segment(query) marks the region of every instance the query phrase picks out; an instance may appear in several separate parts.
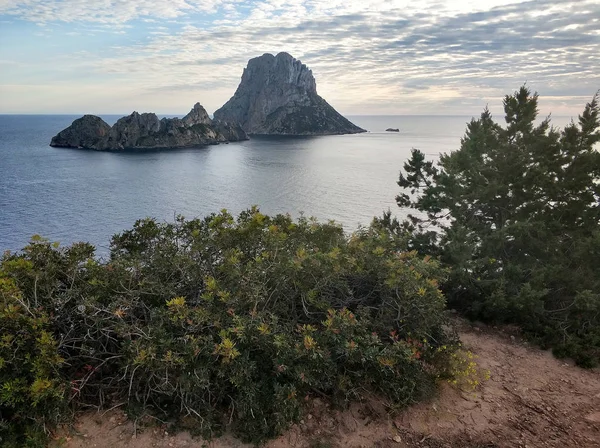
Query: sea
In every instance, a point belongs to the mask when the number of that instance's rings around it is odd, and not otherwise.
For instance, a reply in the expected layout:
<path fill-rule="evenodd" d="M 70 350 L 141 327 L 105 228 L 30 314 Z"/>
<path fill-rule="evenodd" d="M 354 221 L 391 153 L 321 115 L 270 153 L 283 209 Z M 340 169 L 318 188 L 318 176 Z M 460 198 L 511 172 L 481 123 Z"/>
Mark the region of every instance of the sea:
<path fill-rule="evenodd" d="M 248 141 L 189 149 L 118 153 L 49 147 L 50 139 L 80 116 L 58 115 L 0 115 L 0 253 L 7 250 L 19 251 L 35 234 L 63 244 L 84 241 L 95 244 L 99 256 L 107 256 L 113 235 L 131 227 L 137 219 L 151 217 L 161 222 L 172 222 L 178 214 L 190 218 L 201 217 L 225 209 L 235 214 L 256 204 L 266 214 L 289 213 L 293 216 L 313 216 L 322 221 L 335 220 L 351 233 L 388 209 L 402 219 L 408 212 L 397 207 L 394 197 L 401 191 L 396 183 L 401 169 L 415 147 L 432 159 L 459 148 L 470 116 L 349 116 L 350 121 L 369 131 L 365 134 L 315 137 L 255 137 Z M 111 126 L 120 116 L 101 116 Z M 567 123 L 570 117 L 559 117 L 559 124 Z M 400 132 L 386 132 L 386 128 L 398 128 Z"/>

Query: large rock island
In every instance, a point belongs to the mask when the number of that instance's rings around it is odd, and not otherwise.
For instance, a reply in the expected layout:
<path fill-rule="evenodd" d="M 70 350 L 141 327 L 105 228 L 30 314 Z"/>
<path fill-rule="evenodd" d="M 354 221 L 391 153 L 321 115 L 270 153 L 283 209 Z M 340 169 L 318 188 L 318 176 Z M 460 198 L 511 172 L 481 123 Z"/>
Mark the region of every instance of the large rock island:
<path fill-rule="evenodd" d="M 341 115 L 321 97 L 317 94 L 316 83 L 311 70 L 287 53 L 280 53 L 275 56 L 268 54 L 251 59 L 243 73 L 241 81 L 233 97 L 214 114 L 215 119 L 230 123 L 239 123 L 248 134 L 287 135 L 318 135 L 349 134 L 367 132 L 352 123 Z"/>
<path fill-rule="evenodd" d="M 160 119 L 153 113 L 145 113 L 141 114 L 134 112 L 130 115 L 120 119 L 111 127 L 99 117 L 92 115 L 86 115 L 74 121 L 71 125 L 52 138 L 50 146 L 92 149 L 102 151 L 115 151 L 148 149 L 179 148 L 194 147 L 233 141 L 247 140 L 248 136 L 239 125 L 227 123 L 216 120 L 211 120 L 204 108 L 197 102 L 192 110 L 184 118 Z"/>

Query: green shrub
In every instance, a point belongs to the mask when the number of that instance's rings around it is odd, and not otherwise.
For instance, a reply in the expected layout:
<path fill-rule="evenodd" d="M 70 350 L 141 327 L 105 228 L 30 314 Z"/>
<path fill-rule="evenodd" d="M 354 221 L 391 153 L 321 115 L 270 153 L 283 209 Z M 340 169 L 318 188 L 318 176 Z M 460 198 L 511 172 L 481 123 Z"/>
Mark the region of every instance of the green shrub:
<path fill-rule="evenodd" d="M 58 423 L 67 415 L 66 396 L 67 388 L 58 371 L 65 362 L 58 353 L 56 341 L 52 333 L 48 315 L 21 294 L 14 281 L 0 275 L 0 445 L 8 447 L 38 446 L 45 441 L 45 425 Z M 13 264 L 24 270 L 30 269 L 30 263 L 21 259 Z"/>
<path fill-rule="evenodd" d="M 322 224 L 303 218 L 295 222 L 288 215 L 266 216 L 251 208 L 236 219 L 226 212 L 200 219 L 163 224 L 150 219 L 138 221 L 133 228 L 113 237 L 109 261 L 95 260 L 92 247 L 84 243 L 61 249 L 43 240 L 35 240 L 19 254 L 7 254 L 0 265 L 2 277 L 19 288 L 21 298 L 45 315 L 44 327 L 53 341 L 52 390 L 58 392 L 47 397 L 62 404 L 105 406 L 126 401 L 130 413 L 145 414 L 185 426 L 208 437 L 229 426 L 245 440 L 257 441 L 276 435 L 300 417 L 306 396 L 326 396 L 340 405 L 372 394 L 384 398 L 391 409 L 411 403 L 433 392 L 435 379 L 445 366 L 438 347 L 452 347 L 455 341 L 445 325 L 445 300 L 437 286 L 444 276 L 437 262 L 406 250 L 406 239 L 378 226 L 364 229 L 348 237 L 335 223 Z M 8 372 L 3 385 L 26 378 L 25 371 Z M 8 420 L 12 428 L 21 423 L 25 416 L 13 412 Z M 30 358 L 35 359 L 32 347 L 27 348 Z M 39 418 L 46 421 L 48 414 L 40 413 Z M 20 312 L 26 319 L 27 307 Z"/>

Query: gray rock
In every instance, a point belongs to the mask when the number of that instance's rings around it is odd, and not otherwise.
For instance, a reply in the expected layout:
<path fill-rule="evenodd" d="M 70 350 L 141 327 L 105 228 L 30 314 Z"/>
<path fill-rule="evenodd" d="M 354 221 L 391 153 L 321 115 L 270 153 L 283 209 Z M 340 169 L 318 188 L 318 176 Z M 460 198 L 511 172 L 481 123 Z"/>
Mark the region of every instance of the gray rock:
<path fill-rule="evenodd" d="M 341 115 L 321 97 L 317 94 L 316 83 L 311 70 L 287 53 L 280 53 L 275 56 L 268 54 L 251 59 L 243 73 L 241 81 L 233 97 L 221 108 L 214 113 L 215 119 L 237 123 L 249 134 L 296 135 L 318 135 L 360 133 L 365 131 L 353 124 Z"/>
<path fill-rule="evenodd" d="M 212 121 L 209 117 L 206 111 L 200 104 L 201 103 L 196 103 L 190 112 L 181 120 L 185 126 L 192 126 L 198 124 L 212 125 Z"/>
<path fill-rule="evenodd" d="M 115 123 L 111 129 L 107 139 L 101 142 L 98 149 L 109 150 L 120 150 L 132 148 L 147 147 L 154 147 L 157 139 L 155 136 L 160 130 L 161 122 L 155 113 L 146 113 L 140 114 L 134 111 L 131 115 L 121 118 Z"/>
<path fill-rule="evenodd" d="M 72 125 L 62 131 L 52 138 L 50 146 L 57 147 L 86 148 L 97 149 L 99 144 L 107 137 L 110 131 L 111 127 L 99 117 L 92 115 L 86 115 L 74 121 Z"/>
<path fill-rule="evenodd" d="M 223 121 L 217 120 L 213 120 L 213 126 L 218 133 L 222 135 L 225 139 L 225 141 L 237 141 L 248 140 L 248 135 L 239 124 L 235 123 L 228 123 Z"/>
<path fill-rule="evenodd" d="M 218 121 L 211 120 L 206 111 L 200 104 L 196 103 L 191 111 L 182 119 L 177 118 L 169 119 L 165 118 L 159 119 L 156 114 L 134 112 L 130 115 L 120 119 L 111 127 L 98 117 L 87 115 L 73 122 L 71 126 L 61 132 L 51 140 L 51 146 L 62 147 L 75 147 L 98 150 L 115 151 L 142 149 L 163 149 L 193 147 L 235 141 L 247 140 L 248 136 L 239 125 Z"/>

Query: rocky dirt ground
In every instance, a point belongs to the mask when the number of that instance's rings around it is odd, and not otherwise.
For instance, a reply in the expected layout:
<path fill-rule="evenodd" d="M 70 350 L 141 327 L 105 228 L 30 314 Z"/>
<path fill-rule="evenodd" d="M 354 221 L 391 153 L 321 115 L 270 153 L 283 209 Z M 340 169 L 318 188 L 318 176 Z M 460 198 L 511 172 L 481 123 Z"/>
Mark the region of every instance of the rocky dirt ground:
<path fill-rule="evenodd" d="M 311 411 L 302 422 L 277 439 L 266 444 L 266 448 L 407 447 L 441 448 L 526 447 L 600 447 L 600 372 L 581 369 L 567 362 L 553 358 L 551 353 L 532 347 L 507 329 L 502 330 L 459 322 L 459 331 L 464 346 L 475 354 L 480 368 L 489 370 L 491 378 L 474 392 L 467 392 L 445 383 L 435 399 L 409 408 L 395 417 L 390 417 L 375 403 L 356 405 L 343 412 L 331 410 L 320 400 L 311 401 Z M 210 442 L 194 439 L 188 433 L 169 434 L 164 427 L 137 428 L 117 410 L 106 413 L 83 414 L 67 437 L 62 433 L 55 444 L 63 448 L 135 448 L 158 447 L 191 448 L 209 447 L 214 448 L 249 446 L 227 436 Z"/>

